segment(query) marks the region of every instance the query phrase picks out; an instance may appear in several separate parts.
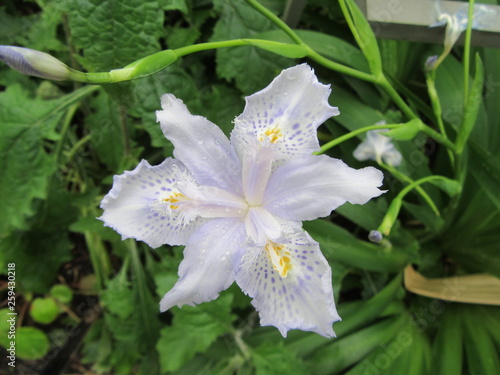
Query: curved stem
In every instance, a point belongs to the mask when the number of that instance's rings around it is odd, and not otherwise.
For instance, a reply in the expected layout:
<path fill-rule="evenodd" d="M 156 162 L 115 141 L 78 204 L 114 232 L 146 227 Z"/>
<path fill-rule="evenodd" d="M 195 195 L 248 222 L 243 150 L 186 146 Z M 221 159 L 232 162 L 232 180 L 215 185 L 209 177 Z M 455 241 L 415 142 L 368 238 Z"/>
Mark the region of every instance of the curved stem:
<path fill-rule="evenodd" d="M 341 143 L 358 135 L 366 132 L 371 130 L 386 129 L 392 129 L 397 128 L 403 126 L 400 124 L 386 124 L 382 125 L 374 125 L 361 128 L 350 132 L 342 136 L 338 137 L 331 141 L 321 146 L 320 151 L 313 153 L 317 155 L 321 154 Z"/>
<path fill-rule="evenodd" d="M 394 88 L 383 74 L 377 78 L 375 83 L 382 87 L 394 102 L 409 119 L 414 119 L 419 118 L 413 111 L 406 103 L 399 94 Z"/>
<path fill-rule="evenodd" d="M 335 62 L 321 55 L 317 52 L 307 46 L 308 52 L 307 58 L 308 57 L 320 64 L 332 70 L 372 83 L 376 83 L 376 78 L 372 74 L 363 72 L 349 67 Z"/>
<path fill-rule="evenodd" d="M 289 36 L 296 44 L 303 45 L 304 43 L 298 35 L 283 21 L 273 13 L 259 3 L 255 0 L 246 0 L 247 3 L 271 21 Z"/>
<path fill-rule="evenodd" d="M 401 181 L 411 184 L 415 182 L 414 180 L 400 172 L 395 168 L 382 162 L 378 162 L 378 164 L 389 172 L 395 177 Z M 440 216 L 439 210 L 432 199 L 427 193 L 421 186 L 416 186 L 415 189 L 422 197 L 425 200 L 436 215 L 436 216 Z"/>
<path fill-rule="evenodd" d="M 416 188 L 420 185 L 424 183 L 429 182 L 433 180 L 437 180 L 441 179 L 446 180 L 443 176 L 432 175 L 420 179 L 413 182 L 401 190 L 391 203 L 384 218 L 383 219 L 381 224 L 377 230 L 385 235 L 389 235 L 393 225 L 398 215 L 401 208 L 404 197 L 412 190 Z"/>

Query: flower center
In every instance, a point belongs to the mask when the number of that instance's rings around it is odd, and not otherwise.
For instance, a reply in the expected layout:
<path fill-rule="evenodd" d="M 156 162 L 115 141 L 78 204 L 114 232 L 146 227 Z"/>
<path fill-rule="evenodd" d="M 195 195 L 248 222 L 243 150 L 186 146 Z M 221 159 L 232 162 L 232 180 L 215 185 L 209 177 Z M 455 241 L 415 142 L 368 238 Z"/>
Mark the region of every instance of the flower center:
<path fill-rule="evenodd" d="M 268 256 L 274 268 L 279 274 L 281 277 L 285 278 L 289 272 L 293 267 L 291 263 L 290 253 L 284 245 L 280 244 L 270 241 L 268 241 L 265 247 Z"/>
<path fill-rule="evenodd" d="M 178 192 L 177 192 L 162 200 L 163 201 L 170 204 L 169 207 L 174 210 L 179 208 L 179 205 L 176 205 L 176 203 L 180 203 L 178 202 L 189 200 L 189 198 L 185 197 L 182 193 Z"/>
<path fill-rule="evenodd" d="M 264 132 L 260 134 L 259 138 L 260 142 L 265 142 L 265 140 L 273 144 L 276 144 L 282 137 L 283 139 L 283 133 L 282 133 L 280 128 L 278 127 L 272 127 L 274 128 L 269 128 L 264 131 Z"/>

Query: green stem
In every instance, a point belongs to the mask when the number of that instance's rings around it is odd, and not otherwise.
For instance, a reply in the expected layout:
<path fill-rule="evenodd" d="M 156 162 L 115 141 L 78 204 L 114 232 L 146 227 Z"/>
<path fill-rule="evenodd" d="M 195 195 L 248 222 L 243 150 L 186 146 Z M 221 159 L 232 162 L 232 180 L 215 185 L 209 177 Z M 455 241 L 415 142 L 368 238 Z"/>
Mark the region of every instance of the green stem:
<path fill-rule="evenodd" d="M 382 87 L 391 98 L 393 101 L 402 111 L 409 119 L 414 119 L 419 118 L 413 111 L 406 103 L 399 94 L 394 88 L 383 74 L 378 77 L 375 83 Z"/>
<path fill-rule="evenodd" d="M 416 188 L 420 185 L 424 183 L 429 182 L 433 180 L 437 180 L 441 179 L 446 180 L 444 176 L 431 175 L 415 181 L 410 184 L 401 190 L 397 196 L 393 199 L 381 224 L 377 230 L 385 235 L 389 235 L 393 225 L 399 213 L 404 197 L 412 190 Z"/>
<path fill-rule="evenodd" d="M 66 136 L 67 132 L 69 128 L 73 117 L 75 113 L 79 106 L 78 102 L 69 107 L 65 115 L 60 133 L 60 138 L 56 146 L 54 153 L 56 160 L 59 164 L 63 146 Z"/>
<path fill-rule="evenodd" d="M 463 74 L 464 72 L 464 106 L 466 106 L 468 98 L 469 90 L 469 81 L 470 59 L 470 51 L 471 41 L 472 27 L 474 12 L 474 0 L 469 0 L 468 17 L 468 21 L 467 28 L 465 33 L 464 48 L 464 56 L 463 61 L 464 69 Z"/>
<path fill-rule="evenodd" d="M 397 128 L 403 126 L 400 124 L 386 124 L 382 125 L 374 125 L 363 127 L 350 132 L 342 136 L 338 137 L 322 146 L 319 151 L 314 153 L 316 156 L 323 153 L 337 145 L 354 137 L 358 135 L 366 132 L 371 130 L 386 129 L 392 129 Z"/>
<path fill-rule="evenodd" d="M 188 46 L 179 48 L 172 51 L 179 57 L 181 57 L 190 54 L 202 51 L 215 49 L 232 47 L 246 45 L 251 44 L 248 42 L 258 42 L 261 40 L 247 39 L 246 40 L 240 39 L 236 39 L 232 40 L 202 43 Z"/>
<path fill-rule="evenodd" d="M 383 168 L 388 171 L 399 180 L 407 183 L 411 185 L 415 182 L 414 180 L 400 172 L 395 168 L 391 166 L 379 161 L 378 164 Z M 422 187 L 416 185 L 415 189 L 422 197 L 425 200 L 436 215 L 436 216 L 440 216 L 439 210 L 435 204 L 432 199 Z"/>
<path fill-rule="evenodd" d="M 449 140 L 445 137 L 430 127 L 424 124 L 423 123 L 420 129 L 436 141 L 443 144 L 452 151 L 452 152 L 457 153 L 457 149 L 455 145 Z"/>
<path fill-rule="evenodd" d="M 372 74 L 363 72 L 346 66 L 335 62 L 329 59 L 324 57 L 312 49 L 308 46 L 306 46 L 308 50 L 308 57 L 314 61 L 330 69 L 338 72 L 344 74 L 372 83 L 377 83 L 376 79 Z"/>
<path fill-rule="evenodd" d="M 426 75 L 426 80 L 428 91 L 429 96 L 431 103 L 436 119 L 437 124 L 441 134 L 444 138 L 448 139 L 442 118 L 442 110 L 438 94 L 435 85 L 435 70 L 431 70 Z M 447 147 L 447 151 L 452 167 L 453 167 L 455 163 L 455 158 L 453 152 Z"/>
<path fill-rule="evenodd" d="M 449 179 L 443 176 L 436 175 L 432 175 L 420 179 L 415 181 L 404 188 L 403 188 L 397 196 L 396 199 L 402 199 L 412 190 L 422 184 L 429 182 L 433 180 L 449 180 Z"/>
<path fill-rule="evenodd" d="M 303 45 L 305 44 L 297 34 L 283 21 L 273 13 L 258 2 L 254 0 L 246 0 L 247 3 L 271 21 L 289 36 L 296 44 Z"/>

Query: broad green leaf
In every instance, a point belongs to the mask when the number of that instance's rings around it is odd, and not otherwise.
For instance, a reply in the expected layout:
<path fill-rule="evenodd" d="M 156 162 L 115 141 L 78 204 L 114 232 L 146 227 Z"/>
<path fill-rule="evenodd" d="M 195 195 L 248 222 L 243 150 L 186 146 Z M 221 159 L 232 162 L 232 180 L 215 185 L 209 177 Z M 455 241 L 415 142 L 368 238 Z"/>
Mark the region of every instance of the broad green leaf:
<path fill-rule="evenodd" d="M 96 152 L 102 162 L 112 171 L 116 171 L 124 157 L 124 141 L 123 130 L 121 122 L 124 122 L 123 126 L 127 126 L 126 120 L 124 114 L 127 108 L 121 103 L 113 98 L 106 91 L 101 91 L 98 96 L 91 98 L 89 105 L 93 108 L 93 112 L 86 116 L 85 120 L 85 124 L 89 132 L 91 146 Z"/>
<path fill-rule="evenodd" d="M 260 90 L 270 83 L 275 76 L 284 68 L 293 64 L 291 60 L 260 49 L 246 46 L 229 48 L 218 49 L 216 53 L 217 71 L 218 76 L 227 80 L 235 79 L 237 87 L 245 94 L 250 94 Z M 244 38 L 252 38 L 255 34 L 275 28 L 271 21 L 265 18 L 242 0 L 235 0 L 230 2 L 223 0 L 214 0 L 214 8 L 218 14 L 218 20 L 210 41 L 218 41 L 227 40 L 229 35 L 231 39 Z"/>
<path fill-rule="evenodd" d="M 116 374 L 128 374 L 142 357 L 154 351 L 154 347 L 159 337 L 158 305 L 147 285 L 143 279 L 139 278 L 134 266 L 132 266 L 132 283 L 127 279 L 128 263 L 125 263 L 118 275 L 108 283 L 107 287 L 102 294 L 102 303 L 106 310 L 104 317 L 106 328 L 110 330 L 113 341 L 113 349 L 106 361 L 112 365 Z"/>
<path fill-rule="evenodd" d="M 72 38 L 77 47 L 81 48 L 85 59 L 81 59 L 88 71 L 107 71 L 120 68 L 137 60 L 160 50 L 159 38 L 163 33 L 163 14 L 160 9 L 160 2 L 156 0 L 130 0 L 116 1 L 86 0 L 64 0 L 62 6 L 68 12 Z"/>
<path fill-rule="evenodd" d="M 371 353 L 364 362 L 366 363 L 367 367 L 375 368 L 380 371 L 378 373 L 386 375 L 398 375 L 402 374 L 409 375 L 428 375 L 430 367 L 430 345 L 426 334 L 413 325 L 408 325 L 391 340 L 383 345 L 376 351 Z M 356 371 L 351 371 L 346 374 L 352 375 L 356 374 Z"/>
<path fill-rule="evenodd" d="M 469 158 L 470 164 L 469 170 L 479 183 L 482 189 L 490 199 L 495 206 L 500 210 L 500 158 L 495 156 L 485 149 L 474 142 L 470 142 L 470 146 L 471 153 Z"/>
<path fill-rule="evenodd" d="M 61 42 L 60 35 L 58 38 L 58 29 L 62 21 L 62 11 L 59 5 L 56 1 L 48 1 L 42 5 L 43 11 L 37 14 L 35 21 L 32 23 L 23 45 L 34 50 L 47 51 L 66 51 L 66 47 L 64 43 Z"/>
<path fill-rule="evenodd" d="M 463 76 L 463 66 L 453 55 L 449 55 L 443 62 L 436 72 L 436 89 L 441 103 L 443 120 L 451 124 L 458 131 L 465 115 L 464 111 Z M 470 135 L 471 139 L 478 143 L 484 148 L 490 142 L 489 135 L 489 127 L 486 112 L 484 108 L 484 102 L 481 98 L 478 102 L 476 97 L 473 102 L 479 105 L 476 122 Z"/>
<path fill-rule="evenodd" d="M 382 73 L 382 65 L 380 53 L 374 33 L 365 17 L 354 1 L 350 0 L 341 0 L 340 3 L 342 10 L 357 43 L 364 55 L 370 67 L 370 71 L 376 76 Z"/>
<path fill-rule="evenodd" d="M 13 313 L 7 308 L 4 308 L 0 309 L 0 343 L 3 344 L 10 341 L 9 340 L 7 336 L 10 326 L 11 326 L 8 320 L 12 317 L 8 315 L 10 314 L 8 313 Z"/>
<path fill-rule="evenodd" d="M 189 12 L 188 5 L 185 0 L 159 0 L 159 3 L 163 10 L 178 10 L 186 14 Z"/>
<path fill-rule="evenodd" d="M 439 188 L 446 193 L 451 196 L 457 195 L 461 190 L 462 186 L 461 185 L 458 181 L 447 178 L 442 178 L 428 181 Z"/>
<path fill-rule="evenodd" d="M 132 82 L 133 92 L 136 100 L 137 106 L 132 109 L 134 114 L 141 118 L 142 124 L 151 137 L 151 144 L 156 147 L 162 147 L 171 154 L 173 147 L 171 143 L 166 139 L 161 130 L 160 124 L 156 122 L 156 116 L 155 111 L 161 109 L 161 96 L 166 93 L 171 93 L 183 101 L 194 114 L 199 114 L 200 102 L 200 96 L 198 87 L 192 77 L 179 67 L 175 66 L 171 66 L 153 76 L 137 80 Z M 164 156 L 169 156 L 168 153 Z"/>
<path fill-rule="evenodd" d="M 322 375 L 338 374 L 343 370 L 359 361 L 378 347 L 381 343 L 385 343 L 397 335 L 406 324 L 408 320 L 407 314 L 402 315 L 385 319 L 368 327 L 352 333 L 345 337 L 336 340 L 316 352 L 313 357 L 314 369 L 313 374 Z"/>
<path fill-rule="evenodd" d="M 109 283 L 101 295 L 101 305 L 110 312 L 117 315 L 117 317 L 125 321 L 126 319 L 130 318 L 136 308 L 133 302 L 133 294 L 130 287 L 130 283 L 126 278 L 125 274 L 126 268 L 123 268 L 121 272 L 113 279 Z"/>
<path fill-rule="evenodd" d="M 41 358 L 46 355 L 49 349 L 50 345 L 49 341 L 45 333 L 37 328 L 33 327 L 19 327 L 16 332 L 16 356 L 22 359 L 28 360 L 32 360 Z"/>
<path fill-rule="evenodd" d="M 348 202 L 336 209 L 335 212 L 343 216 L 361 227 L 368 232 L 378 227 L 386 212 L 387 208 L 387 204 L 385 200 L 381 199 L 370 200 L 370 201 L 363 205 L 359 205 L 348 203 Z"/>
<path fill-rule="evenodd" d="M 256 375 L 280 375 L 288 373 L 289 374 L 305 375 L 310 373 L 305 364 L 283 345 L 283 341 L 272 342 L 266 342 L 252 351 L 252 362 L 256 369 Z"/>
<path fill-rule="evenodd" d="M 49 178 L 56 168 L 54 156 L 46 152 L 46 140 L 57 141 L 60 136 L 54 131 L 66 108 L 85 97 L 97 89 L 96 87 L 85 87 L 56 100 L 44 100 L 30 97 L 28 93 L 18 85 L 9 87 L 6 91 L 0 93 L 0 158 L 0 195 L 6 198 L 0 201 L 0 237 L 7 234 L 11 228 L 26 228 L 26 219 L 34 214 L 33 200 L 37 198 L 42 199 L 46 198 Z"/>
<path fill-rule="evenodd" d="M 396 335 L 390 338 L 388 341 L 382 342 L 370 353 L 365 358 L 358 362 L 355 366 L 345 373 L 347 375 L 361 375 L 368 374 L 372 375 L 405 374 L 415 374 L 415 369 L 408 365 L 413 355 L 413 360 L 417 361 L 421 360 L 419 350 L 415 346 L 414 330 L 412 326 L 406 326 Z M 398 373 L 395 368 L 400 366 L 402 356 L 405 359 L 403 371 Z M 410 351 L 410 356 L 405 355 Z M 411 345 L 411 351 L 408 349 Z M 425 373 L 420 374 L 425 375 Z"/>
<path fill-rule="evenodd" d="M 397 271 L 403 268 L 408 261 L 408 255 L 398 250 L 386 251 L 381 247 L 358 239 L 346 230 L 338 226 L 323 220 L 318 220 L 310 222 L 305 222 L 304 227 L 320 244 L 322 250 L 327 258 L 333 261 L 339 261 L 354 267 L 372 271 L 391 272 Z"/>
<path fill-rule="evenodd" d="M 164 372 L 177 370 L 188 361 L 197 353 L 205 351 L 219 336 L 229 331 L 232 321 L 236 318 L 230 313 L 231 308 L 232 296 L 227 294 L 211 302 L 202 304 L 194 307 L 189 306 L 185 306 L 181 309 L 174 309 L 174 318 L 171 326 L 167 326 L 161 329 L 161 336 L 156 347 L 160 358 L 161 370 Z"/>
<path fill-rule="evenodd" d="M 348 304 L 340 304 L 337 311 L 343 320 L 334 324 L 334 330 L 339 338 L 343 337 L 366 325 L 380 317 L 380 315 L 402 290 L 401 286 L 402 280 L 401 275 L 398 275 L 383 289 L 370 299 L 366 301 L 358 301 Z M 320 347 L 331 341 L 321 336 L 297 331 L 291 331 L 287 339 L 287 348 L 301 357 L 309 355 L 314 352 Z"/>
<path fill-rule="evenodd" d="M 68 239 L 66 232 L 62 231 L 58 232 L 44 232 L 37 230 L 33 230 L 29 232 L 14 232 L 9 236 L 0 240 L 0 263 L 16 262 L 16 287 L 25 292 L 46 293 L 54 281 L 60 266 L 71 259 L 71 245 Z"/>
<path fill-rule="evenodd" d="M 30 307 L 30 316 L 37 322 L 43 324 L 49 324 L 53 322 L 57 317 L 59 313 L 59 309 L 57 303 L 51 298 L 35 298 Z"/>
<path fill-rule="evenodd" d="M 480 110 L 480 106 L 483 101 L 484 68 L 480 56 L 476 54 L 476 70 L 472 86 L 469 93 L 464 111 L 464 115 L 456 140 L 456 145 L 458 152 L 462 151 L 476 123 L 479 110 Z"/>
<path fill-rule="evenodd" d="M 471 374 L 492 375 L 500 374 L 500 362 L 498 354 L 492 339 L 489 334 L 490 327 L 485 326 L 485 322 L 482 318 L 483 312 L 477 306 L 469 305 L 464 305 L 462 316 L 464 328 L 464 339 L 466 359 Z"/>
<path fill-rule="evenodd" d="M 0 94 L 0 116 L 2 120 L 0 124 L 0 163 L 2 167 L 0 171 L 0 195 L 4 197 L 0 202 L 0 210 L 2 214 L 0 220 L 0 236 L 7 233 L 10 228 L 25 228 L 26 217 L 33 215 L 32 202 L 34 198 L 46 198 L 48 178 L 55 171 L 55 159 L 45 151 L 43 141 L 48 136 L 54 137 L 53 130 L 62 113 L 55 114 L 55 118 L 50 115 L 51 110 L 56 107 L 56 101 L 47 102 L 31 98 L 20 86 L 12 86 Z M 49 115 L 45 124 L 36 121 Z"/>
<path fill-rule="evenodd" d="M 449 304 L 441 317 L 437 334 L 433 344 L 433 358 L 431 367 L 436 375 L 462 375 L 463 351 L 463 328 L 459 316 L 460 310 L 460 306 Z"/>
<path fill-rule="evenodd" d="M 351 131 L 367 126 L 372 125 L 384 119 L 382 113 L 363 103 L 356 97 L 346 90 L 345 90 L 338 86 L 337 86 L 332 89 L 332 93 L 330 97 L 330 101 L 333 105 L 338 106 L 340 113 L 334 120 L 339 123 L 347 129 Z"/>
<path fill-rule="evenodd" d="M 483 58 L 485 70 L 484 93 L 484 99 L 488 120 L 488 137 L 489 141 L 488 148 L 493 154 L 497 154 L 500 149 L 500 142 L 497 141 L 500 139 L 500 127 L 491 125 L 496 119 L 500 118 L 500 106 L 497 104 L 500 103 L 500 71 L 497 67 L 497 62 L 500 61 L 500 49 L 492 48 L 483 48 Z"/>

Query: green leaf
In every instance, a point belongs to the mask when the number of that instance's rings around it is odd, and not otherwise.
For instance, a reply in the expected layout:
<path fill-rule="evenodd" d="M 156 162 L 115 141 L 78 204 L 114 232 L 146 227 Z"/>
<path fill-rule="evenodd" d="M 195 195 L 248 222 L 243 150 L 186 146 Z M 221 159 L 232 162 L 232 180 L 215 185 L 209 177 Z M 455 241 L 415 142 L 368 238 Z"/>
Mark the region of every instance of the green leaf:
<path fill-rule="evenodd" d="M 85 119 L 85 124 L 88 129 L 90 136 L 90 143 L 102 162 L 107 165 L 110 170 L 116 171 L 124 157 L 124 152 L 123 131 L 120 122 L 125 120 L 123 117 L 124 106 L 118 100 L 114 100 L 106 91 L 100 91 L 98 96 L 92 98 L 89 103 L 93 110 Z"/>
<path fill-rule="evenodd" d="M 373 297 L 366 301 L 358 301 L 351 303 L 341 303 L 338 308 L 338 313 L 344 319 L 334 324 L 334 330 L 339 338 L 343 337 L 379 318 L 381 314 L 402 290 L 401 284 L 402 278 L 401 274 L 396 277 Z M 313 353 L 320 347 L 332 341 L 320 336 L 298 331 L 290 331 L 287 341 L 287 348 L 301 357 L 307 356 Z"/>
<path fill-rule="evenodd" d="M 408 320 L 407 313 L 403 315 L 385 319 L 361 330 L 355 332 L 345 337 L 336 340 L 316 352 L 313 357 L 314 369 L 313 373 L 319 375 L 323 375 L 337 374 L 346 368 L 354 364 L 363 358 L 382 343 L 385 343 L 395 336 L 406 324 Z"/>
<path fill-rule="evenodd" d="M 33 98 L 23 89 L 18 85 L 9 87 L 6 91 L 0 93 L 0 158 L 0 164 L 4 167 L 0 168 L 0 195 L 7 198 L 0 200 L 0 237 L 7 235 L 10 229 L 26 228 L 26 219 L 34 214 L 33 202 L 36 198 L 43 199 L 47 197 L 47 190 L 50 175 L 55 171 L 56 164 L 54 156 L 46 151 L 46 140 L 55 141 L 60 137 L 55 131 L 57 125 L 63 115 L 66 108 L 98 89 L 97 87 L 85 87 L 56 100 L 42 100 L 38 98 Z"/>
<path fill-rule="evenodd" d="M 478 181 L 481 188 L 490 199 L 495 206 L 500 210 L 500 196 L 498 193 L 500 190 L 500 158 L 492 154 L 487 150 L 473 141 L 469 143 L 471 146 L 470 165 L 469 170 L 477 181 Z"/>
<path fill-rule="evenodd" d="M 227 80 L 235 79 L 237 87 L 245 94 L 251 94 L 265 87 L 282 69 L 292 65 L 291 61 L 267 51 L 246 46 L 218 49 L 216 53 L 217 71 L 218 76 Z M 255 34 L 275 28 L 274 24 L 241 0 L 235 0 L 230 2 L 223 0 L 214 0 L 214 7 L 219 17 L 210 41 L 220 41 L 227 40 L 229 35 L 232 39 L 243 38 L 252 38 Z"/>
<path fill-rule="evenodd" d="M 340 3 L 342 10 L 357 43 L 364 55 L 370 68 L 371 73 L 376 76 L 382 73 L 382 65 L 380 53 L 375 36 L 368 22 L 363 14 L 354 1 L 350 0 L 341 0 Z"/>
<path fill-rule="evenodd" d="M 365 242 L 358 239 L 346 230 L 338 226 L 324 220 L 316 220 L 311 222 L 305 222 L 304 227 L 314 239 L 318 241 L 327 259 L 334 261 L 339 261 L 354 267 L 372 271 L 391 272 L 400 271 L 408 261 L 408 255 L 399 250 L 393 249 L 388 253 L 380 246 Z"/>
<path fill-rule="evenodd" d="M 40 330 L 36 328 L 32 327 L 21 327 L 17 329 L 16 336 L 16 356 L 22 359 L 29 360 L 33 360 L 41 358 L 46 355 L 49 349 L 50 345 L 49 341 L 46 335 Z"/>
<path fill-rule="evenodd" d="M 49 324 L 53 322 L 57 317 L 59 313 L 59 309 L 57 303 L 51 298 L 36 298 L 32 303 L 30 307 L 30 316 L 37 322 L 43 324 Z"/>
<path fill-rule="evenodd" d="M 346 375 L 365 374 L 369 368 L 374 374 L 395 375 L 405 374 L 406 375 L 426 375 L 429 373 L 430 357 L 430 346 L 425 333 L 421 332 L 413 325 L 408 325 L 389 341 L 381 345 L 352 370 L 346 373 Z"/>
<path fill-rule="evenodd" d="M 452 304 L 450 304 L 446 309 L 440 320 L 438 332 L 433 345 L 433 358 L 431 367 L 436 375 L 462 375 L 463 349 L 463 328 L 459 317 L 460 307 Z"/>
<path fill-rule="evenodd" d="M 64 304 L 69 304 L 71 301 L 73 297 L 73 293 L 72 289 L 67 286 L 63 284 L 58 284 L 53 286 L 50 290 L 50 295 L 54 298 L 60 302 Z"/>
<path fill-rule="evenodd" d="M 167 10 L 178 10 L 184 13 L 184 14 L 188 14 L 188 6 L 186 2 L 186 0 L 160 0 L 159 2 L 162 9 Z"/>
<path fill-rule="evenodd" d="M 304 362 L 297 358 L 293 352 L 285 348 L 283 341 L 279 341 L 277 342 L 266 342 L 252 351 L 252 361 L 256 370 L 256 375 L 271 375 L 294 374 L 308 374 L 310 373 Z"/>
<path fill-rule="evenodd" d="M 67 47 L 62 43 L 58 34 L 58 28 L 63 20 L 61 16 L 62 10 L 57 2 L 45 2 L 45 4 L 40 4 L 44 10 L 37 14 L 26 36 L 26 41 L 22 45 L 35 50 L 46 51 L 64 51 Z"/>
<path fill-rule="evenodd" d="M 55 279 L 59 267 L 65 262 L 71 259 L 70 243 L 65 231 L 50 233 L 35 230 L 28 232 L 15 232 L 0 241 L 0 263 L 5 262 L 16 262 L 16 283 L 20 290 L 27 292 L 46 293 Z"/>
<path fill-rule="evenodd" d="M 492 375 L 500 374 L 500 362 L 497 351 L 492 339 L 489 334 L 489 327 L 485 326 L 484 322 L 481 318 L 482 313 L 477 306 L 469 305 L 463 305 L 464 340 L 466 357 L 469 369 L 471 374 Z"/>
<path fill-rule="evenodd" d="M 479 53 L 476 56 L 476 70 L 472 86 L 468 95 L 463 118 L 457 137 L 456 142 L 457 152 L 461 152 L 463 149 L 476 123 L 480 106 L 483 101 L 484 68 Z"/>
<path fill-rule="evenodd" d="M 55 101 L 47 102 L 31 98 L 20 86 L 12 86 L 0 94 L 0 116 L 2 120 L 0 124 L 0 163 L 2 167 L 0 171 L 0 195 L 4 197 L 0 202 L 0 210 L 2 214 L 0 220 L 0 237 L 11 228 L 25 228 L 26 217 L 33 215 L 32 202 L 34 198 L 46 198 L 46 193 L 48 178 L 55 170 L 55 159 L 45 151 L 43 143 L 44 138 L 53 135 L 54 120 L 49 118 L 46 123 L 37 123 L 37 120 L 49 114 L 56 105 Z"/>
<path fill-rule="evenodd" d="M 436 186 L 442 190 L 446 193 L 451 196 L 457 195 L 461 191 L 462 187 L 461 185 L 458 181 L 443 177 L 444 178 L 430 180 L 429 182 Z"/>
<path fill-rule="evenodd" d="M 163 33 L 163 14 L 160 10 L 159 0 L 126 0 L 122 1 L 80 0 L 63 0 L 62 7 L 68 12 L 72 38 L 77 47 L 81 48 L 85 57 L 82 61 L 87 70 L 94 71 L 106 71 L 119 68 L 160 50 L 159 38 Z"/>
<path fill-rule="evenodd" d="M 404 124 L 398 128 L 392 129 L 384 133 L 384 135 L 397 140 L 404 140 L 404 141 L 413 139 L 417 135 L 420 130 L 422 123 L 420 119 L 414 119 Z"/>
<path fill-rule="evenodd" d="M 151 138 L 151 144 L 156 147 L 164 147 L 167 151 L 166 157 L 173 152 L 173 147 L 163 134 L 160 126 L 156 121 L 156 116 L 155 111 L 161 109 L 160 99 L 163 94 L 171 93 L 182 100 L 194 114 L 200 106 L 200 95 L 198 87 L 192 77 L 179 67 L 175 66 L 169 66 L 168 68 L 150 77 L 148 77 L 132 82 L 133 92 L 136 99 L 137 106 L 134 110 L 137 116 L 141 117 L 142 123 L 149 134 Z"/>
<path fill-rule="evenodd" d="M 202 304 L 194 307 L 185 306 L 181 309 L 175 309 L 173 322 L 172 326 L 168 326 L 161 329 L 161 336 L 157 344 L 157 348 L 160 358 L 161 370 L 164 372 L 177 370 L 197 353 L 205 351 L 220 335 L 228 332 L 235 317 L 230 313 L 231 309 L 232 296 L 229 293 L 211 302 Z"/>
<path fill-rule="evenodd" d="M 11 326 L 9 320 L 12 316 L 8 314 L 13 312 L 8 309 L 9 308 L 4 308 L 0 309 L 0 344 L 9 346 L 9 342 L 8 333 Z"/>

